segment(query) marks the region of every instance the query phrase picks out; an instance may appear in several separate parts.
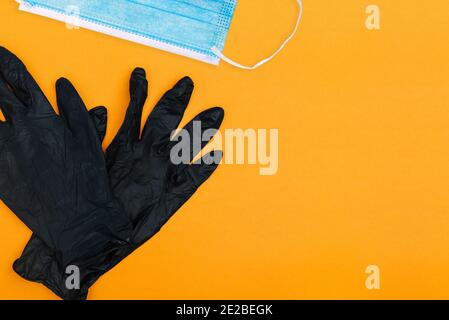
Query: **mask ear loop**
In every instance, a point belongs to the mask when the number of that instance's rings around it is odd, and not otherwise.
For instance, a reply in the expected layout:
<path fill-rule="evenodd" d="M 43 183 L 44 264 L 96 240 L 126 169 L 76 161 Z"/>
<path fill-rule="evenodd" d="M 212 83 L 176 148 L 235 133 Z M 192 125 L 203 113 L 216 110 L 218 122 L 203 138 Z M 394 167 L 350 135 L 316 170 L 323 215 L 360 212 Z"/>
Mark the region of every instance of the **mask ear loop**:
<path fill-rule="evenodd" d="M 254 70 L 260 67 L 268 62 L 277 56 L 294 37 L 298 30 L 302 17 L 303 11 L 303 7 L 302 0 L 296 0 L 299 6 L 299 13 L 296 25 L 293 32 L 272 55 L 264 59 L 256 64 L 252 66 L 245 66 L 238 63 L 229 58 L 222 53 L 218 48 L 214 47 L 211 48 L 212 52 L 225 62 L 235 67 L 246 70 Z"/>

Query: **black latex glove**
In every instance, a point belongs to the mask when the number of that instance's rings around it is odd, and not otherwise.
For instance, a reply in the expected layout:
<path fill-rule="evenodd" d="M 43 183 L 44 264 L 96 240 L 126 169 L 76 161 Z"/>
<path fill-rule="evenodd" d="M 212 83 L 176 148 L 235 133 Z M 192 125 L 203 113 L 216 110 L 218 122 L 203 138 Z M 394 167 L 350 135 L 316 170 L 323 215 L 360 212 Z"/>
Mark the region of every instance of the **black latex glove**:
<path fill-rule="evenodd" d="M 147 95 L 148 85 L 143 69 L 136 69 L 131 78 L 130 88 L 131 100 L 123 125 L 106 152 L 106 158 L 110 181 L 115 196 L 121 201 L 133 224 L 133 234 L 130 245 L 111 254 L 108 259 L 100 263 L 84 264 L 81 270 L 81 289 L 75 291 L 66 289 L 64 285 L 64 275 L 55 262 L 55 253 L 34 235 L 21 256 L 14 264 L 15 271 L 26 279 L 43 283 L 61 297 L 82 299 L 86 298 L 89 287 L 102 275 L 158 232 L 173 214 L 194 194 L 198 187 L 210 177 L 221 158 L 221 151 L 215 151 L 216 163 L 206 164 L 202 161 L 192 164 L 174 165 L 170 159 L 170 151 L 178 139 L 170 139 L 172 131 L 176 129 L 181 121 L 193 90 L 193 84 L 190 78 L 184 78 L 175 85 L 173 89 L 166 93 L 151 113 L 140 138 L 141 115 Z M 193 136 L 193 121 L 202 121 L 201 133 L 209 129 L 219 129 L 225 112 L 220 108 L 213 108 L 202 112 L 184 128 Z M 193 152 L 189 155 L 191 160 L 197 155 Z M 209 141 L 203 141 L 200 148 L 203 148 Z M 101 119 L 101 110 L 97 110 L 99 114 L 98 120 Z"/>
<path fill-rule="evenodd" d="M 110 187 L 104 158 L 98 137 L 85 106 L 80 99 L 62 94 L 58 95 L 58 103 L 61 116 L 57 115 L 39 87 L 20 60 L 5 48 L 0 47 L 0 106 L 7 121 L 0 123 L 0 198 L 54 253 L 54 261 L 63 270 L 66 266 L 90 259 L 91 257 L 108 255 L 109 251 L 128 244 L 132 230 L 130 219 L 113 195 Z M 74 91 L 70 83 L 63 78 L 57 81 L 57 92 Z"/>

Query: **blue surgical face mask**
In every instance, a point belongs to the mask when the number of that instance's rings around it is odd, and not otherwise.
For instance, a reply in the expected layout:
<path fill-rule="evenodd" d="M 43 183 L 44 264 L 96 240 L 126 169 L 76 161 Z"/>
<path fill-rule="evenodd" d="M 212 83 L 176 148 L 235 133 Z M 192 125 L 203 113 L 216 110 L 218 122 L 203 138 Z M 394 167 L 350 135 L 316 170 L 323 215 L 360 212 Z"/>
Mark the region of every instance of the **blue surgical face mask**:
<path fill-rule="evenodd" d="M 225 57 L 222 53 L 233 15 L 237 4 L 237 0 L 18 0 L 21 10 L 41 15 L 121 38 L 136 42 L 213 64 L 218 65 L 221 59 L 236 66 L 247 69 L 254 69 L 272 58 L 266 59 L 253 67 L 244 67 Z M 292 35 L 273 56 L 277 54 L 293 36 Z M 302 15 L 301 0 L 297 0 L 300 5 Z M 298 28 L 300 17 L 294 31 Z"/>

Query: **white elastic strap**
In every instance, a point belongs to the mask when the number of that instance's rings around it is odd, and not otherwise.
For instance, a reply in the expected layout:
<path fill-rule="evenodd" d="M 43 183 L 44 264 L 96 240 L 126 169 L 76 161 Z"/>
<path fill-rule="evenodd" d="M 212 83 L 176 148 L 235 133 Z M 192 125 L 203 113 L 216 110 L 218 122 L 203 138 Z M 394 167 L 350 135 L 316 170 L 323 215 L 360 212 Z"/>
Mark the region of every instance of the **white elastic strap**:
<path fill-rule="evenodd" d="M 296 34 L 298 30 L 301 20 L 303 12 L 303 7 L 302 0 L 296 0 L 299 6 L 299 13 L 295 28 L 292 33 L 272 55 L 264 59 L 256 64 L 252 66 L 246 66 L 242 65 L 227 57 L 219 50 L 215 47 L 211 48 L 212 52 L 216 55 L 221 59 L 231 65 L 238 68 L 246 70 L 254 70 L 260 67 L 271 60 L 281 52 L 285 47 L 293 38 Z"/>

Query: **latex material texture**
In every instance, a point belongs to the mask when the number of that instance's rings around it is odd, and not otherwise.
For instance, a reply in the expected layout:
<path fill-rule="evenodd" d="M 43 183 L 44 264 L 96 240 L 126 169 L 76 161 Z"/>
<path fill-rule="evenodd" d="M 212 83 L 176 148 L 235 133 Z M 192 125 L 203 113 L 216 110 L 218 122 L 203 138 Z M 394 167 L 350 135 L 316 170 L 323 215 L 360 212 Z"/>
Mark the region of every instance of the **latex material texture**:
<path fill-rule="evenodd" d="M 130 83 L 130 91 L 131 99 L 123 125 L 106 152 L 106 159 L 110 182 L 115 196 L 120 200 L 133 225 L 133 231 L 130 244 L 110 253 L 107 258 L 84 262 L 81 269 L 81 290 L 67 290 L 64 284 L 65 273 L 58 266 L 54 251 L 36 236 L 32 237 L 21 257 L 14 264 L 15 271 L 26 279 L 43 283 L 61 297 L 67 299 L 83 299 L 87 297 L 88 289 L 97 279 L 158 232 L 174 213 L 194 194 L 198 187 L 206 181 L 215 170 L 221 157 L 221 151 L 216 151 L 204 157 L 214 156 L 217 161 L 209 165 L 200 159 L 194 163 L 174 165 L 170 159 L 170 151 L 179 139 L 175 137 L 170 139 L 172 133 L 178 126 L 188 105 L 193 89 L 193 81 L 187 77 L 179 81 L 173 88 L 165 94 L 150 114 L 142 133 L 140 131 L 142 112 L 147 96 L 148 85 L 144 69 L 137 68 L 132 75 Z M 194 122 L 198 120 L 201 124 L 201 134 L 208 129 L 218 130 L 222 122 L 225 112 L 220 108 L 216 107 L 204 111 L 189 122 L 184 129 L 192 138 L 195 134 Z M 100 135 L 104 135 L 104 127 L 106 114 L 104 109 L 98 108 L 91 113 Z M 192 145 L 191 149 L 190 160 L 197 156 Z M 71 89 L 63 94 L 76 95 L 75 91 Z M 202 141 L 201 149 L 210 141 Z"/>
<path fill-rule="evenodd" d="M 55 252 L 55 261 L 62 267 L 99 255 L 105 255 L 111 249 L 125 245 L 131 234 L 131 224 L 118 201 L 113 197 L 108 181 L 106 166 L 96 131 L 81 100 L 74 96 L 58 95 L 58 103 L 61 116 L 57 115 L 39 87 L 20 60 L 7 49 L 0 47 L 0 105 L 7 121 L 0 123 L 0 197 L 11 210 L 50 248 Z M 74 89 L 66 79 L 60 79 L 57 83 L 58 93 Z"/>

